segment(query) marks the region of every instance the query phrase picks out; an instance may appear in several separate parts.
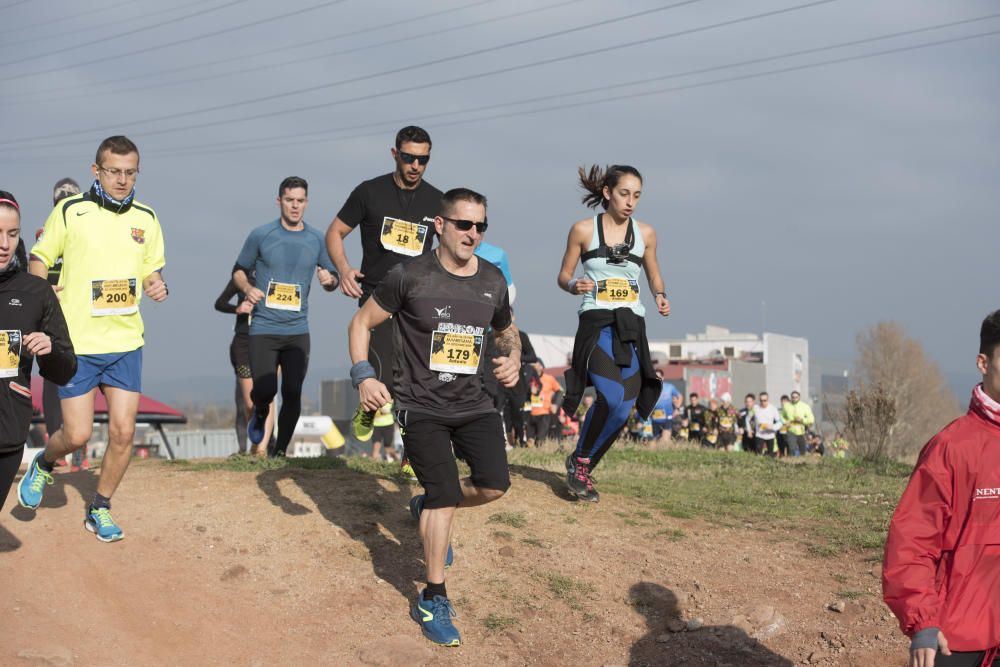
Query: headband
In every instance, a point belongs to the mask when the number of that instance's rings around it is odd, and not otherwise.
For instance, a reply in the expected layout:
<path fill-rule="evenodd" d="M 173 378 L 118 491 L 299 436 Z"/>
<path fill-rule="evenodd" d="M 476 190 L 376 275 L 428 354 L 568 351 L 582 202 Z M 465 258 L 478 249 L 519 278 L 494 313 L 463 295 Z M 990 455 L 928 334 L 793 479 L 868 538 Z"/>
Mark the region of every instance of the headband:
<path fill-rule="evenodd" d="M 19 206 L 16 201 L 9 199 L 4 198 L 0 198 L 0 204 L 5 203 L 12 205 L 15 209 L 19 211 Z"/>

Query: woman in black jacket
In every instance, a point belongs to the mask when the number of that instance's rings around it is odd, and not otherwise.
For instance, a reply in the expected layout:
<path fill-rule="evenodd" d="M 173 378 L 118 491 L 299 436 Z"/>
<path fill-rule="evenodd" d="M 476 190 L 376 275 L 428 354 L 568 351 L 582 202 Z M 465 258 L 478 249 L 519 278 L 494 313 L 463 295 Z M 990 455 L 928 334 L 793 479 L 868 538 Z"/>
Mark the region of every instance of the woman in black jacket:
<path fill-rule="evenodd" d="M 65 385 L 76 371 L 76 359 L 61 308 L 52 288 L 46 280 L 28 274 L 20 240 L 20 213 L 16 199 L 8 192 L 0 190 L 0 508 L 4 503 L 21 461 L 32 415 L 31 374 L 32 358 L 37 357 L 41 375 L 54 382 Z"/>

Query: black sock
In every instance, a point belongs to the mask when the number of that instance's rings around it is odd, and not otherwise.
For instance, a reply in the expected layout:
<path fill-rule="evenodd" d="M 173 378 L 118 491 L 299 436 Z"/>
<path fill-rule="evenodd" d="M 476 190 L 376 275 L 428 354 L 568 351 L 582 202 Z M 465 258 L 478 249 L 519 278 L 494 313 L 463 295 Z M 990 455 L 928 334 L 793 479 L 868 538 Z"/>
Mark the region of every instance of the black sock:
<path fill-rule="evenodd" d="M 427 586 L 423 593 L 423 600 L 431 600 L 435 596 L 439 596 L 447 598 L 447 594 L 445 584 L 443 582 L 438 584 L 427 582 Z"/>
<path fill-rule="evenodd" d="M 55 463 L 47 461 L 43 455 L 38 462 L 38 466 L 43 470 L 50 473 L 54 470 Z"/>
<path fill-rule="evenodd" d="M 94 499 L 91 505 L 91 509 L 97 509 L 101 508 L 110 509 L 111 507 L 111 503 L 110 498 L 103 496 L 98 493 L 95 493 Z"/>

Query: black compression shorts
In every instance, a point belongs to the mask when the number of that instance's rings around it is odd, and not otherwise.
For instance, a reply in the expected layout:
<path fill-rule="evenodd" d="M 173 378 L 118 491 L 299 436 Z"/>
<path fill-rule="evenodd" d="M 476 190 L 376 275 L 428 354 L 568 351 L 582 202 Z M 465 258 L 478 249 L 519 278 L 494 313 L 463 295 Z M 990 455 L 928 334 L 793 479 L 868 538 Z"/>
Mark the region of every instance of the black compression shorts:
<path fill-rule="evenodd" d="M 246 334 L 235 334 L 230 345 L 230 360 L 235 373 L 238 378 L 249 379 L 252 377 L 250 366 L 250 337 Z"/>
<path fill-rule="evenodd" d="M 405 451 L 414 472 L 426 493 L 424 508 L 433 509 L 457 506 L 463 498 L 455 456 L 469 464 L 473 486 L 506 492 L 510 483 L 502 421 L 496 412 L 457 418 L 442 417 L 401 410 L 397 412 L 397 420 L 401 426 Z"/>

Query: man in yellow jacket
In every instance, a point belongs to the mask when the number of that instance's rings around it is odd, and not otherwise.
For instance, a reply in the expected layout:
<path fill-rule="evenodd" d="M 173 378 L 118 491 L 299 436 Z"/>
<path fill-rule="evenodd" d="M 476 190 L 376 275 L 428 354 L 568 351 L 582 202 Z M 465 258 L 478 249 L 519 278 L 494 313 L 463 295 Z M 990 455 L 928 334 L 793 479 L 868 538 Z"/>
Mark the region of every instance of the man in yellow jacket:
<path fill-rule="evenodd" d="M 790 401 L 784 404 L 781 410 L 781 417 L 783 422 L 788 428 L 787 434 L 788 450 L 792 456 L 805 456 L 807 452 L 805 433 L 808 428 L 814 425 L 815 421 L 812 411 L 809 405 L 801 401 L 800 391 L 793 391 L 790 395 Z"/>

